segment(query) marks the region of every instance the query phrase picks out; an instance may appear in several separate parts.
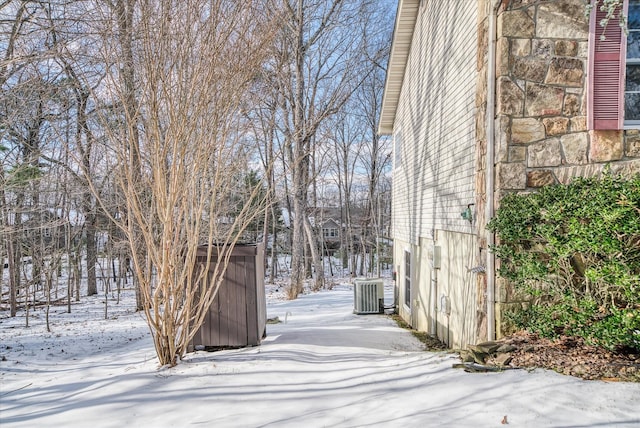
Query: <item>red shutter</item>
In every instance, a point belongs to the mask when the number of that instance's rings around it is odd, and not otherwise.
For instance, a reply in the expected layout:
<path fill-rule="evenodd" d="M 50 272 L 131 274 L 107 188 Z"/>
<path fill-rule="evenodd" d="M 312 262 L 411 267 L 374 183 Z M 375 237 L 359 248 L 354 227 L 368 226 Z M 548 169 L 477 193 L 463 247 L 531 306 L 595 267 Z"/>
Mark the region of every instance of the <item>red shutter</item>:
<path fill-rule="evenodd" d="M 626 46 L 626 38 L 619 24 L 620 22 L 618 14 L 610 20 L 604 29 L 599 22 L 607 16 L 600 8 L 601 0 L 596 0 L 591 16 L 589 40 L 589 67 L 588 98 L 587 112 L 589 129 L 604 130 L 617 130 L 623 128 L 624 114 L 624 85 Z M 603 34 L 605 39 L 601 40 Z"/>

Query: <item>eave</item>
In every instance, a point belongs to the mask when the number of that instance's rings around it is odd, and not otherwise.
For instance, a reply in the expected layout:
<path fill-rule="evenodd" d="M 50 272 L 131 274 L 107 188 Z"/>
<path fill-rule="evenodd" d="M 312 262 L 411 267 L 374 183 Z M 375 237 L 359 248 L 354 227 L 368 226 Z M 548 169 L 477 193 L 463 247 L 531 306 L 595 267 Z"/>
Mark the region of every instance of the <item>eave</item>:
<path fill-rule="evenodd" d="M 378 127 L 378 133 L 381 135 L 388 135 L 392 133 L 402 86 L 414 31 L 419 8 L 421 0 L 399 0 L 388 66 L 387 71 L 381 111 Z"/>

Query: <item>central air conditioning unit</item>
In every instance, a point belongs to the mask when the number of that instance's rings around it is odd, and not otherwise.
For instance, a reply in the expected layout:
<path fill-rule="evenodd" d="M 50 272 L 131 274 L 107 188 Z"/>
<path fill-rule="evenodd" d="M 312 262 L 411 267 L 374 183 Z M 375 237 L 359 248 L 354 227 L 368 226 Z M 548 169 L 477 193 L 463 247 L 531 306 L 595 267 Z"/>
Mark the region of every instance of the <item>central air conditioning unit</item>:
<path fill-rule="evenodd" d="M 380 279 L 356 279 L 354 287 L 354 314 L 363 314 L 384 313 L 384 294 L 383 281 Z"/>

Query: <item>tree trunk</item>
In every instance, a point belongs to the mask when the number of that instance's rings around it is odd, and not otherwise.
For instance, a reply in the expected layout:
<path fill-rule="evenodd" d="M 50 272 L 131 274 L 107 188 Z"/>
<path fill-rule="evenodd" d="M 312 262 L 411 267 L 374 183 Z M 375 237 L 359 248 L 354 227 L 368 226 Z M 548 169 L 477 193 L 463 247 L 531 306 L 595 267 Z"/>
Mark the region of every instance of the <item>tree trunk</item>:
<path fill-rule="evenodd" d="M 142 178 L 140 152 L 140 138 L 138 129 L 139 123 L 139 104 L 136 95 L 136 90 L 133 45 L 133 16 L 136 0 L 116 0 L 115 7 L 118 23 L 118 38 L 122 52 L 121 79 L 126 120 L 126 141 L 128 145 L 129 159 L 129 172 L 134 175 L 133 181 L 142 184 Z M 131 248 L 133 261 L 137 266 L 134 272 L 143 272 L 147 269 L 146 253 L 142 233 L 138 224 L 134 222 L 129 224 L 133 235 Z M 142 286 L 142 281 L 134 277 L 134 284 L 136 295 L 136 310 L 144 310 L 143 294 L 139 288 Z M 128 212 L 127 216 L 131 219 L 132 213 Z M 128 211 L 132 210 L 129 206 Z"/>
<path fill-rule="evenodd" d="M 10 316 L 15 317 L 17 313 L 17 294 L 20 287 L 20 274 L 19 269 L 21 256 L 18 249 L 20 245 L 16 238 L 18 234 L 12 233 L 6 235 L 7 253 L 9 275 L 10 297 L 9 295 L 10 305 Z"/>
<path fill-rule="evenodd" d="M 10 232 L 3 234 L 4 238 L 2 256 L 0 260 L 2 264 L 2 274 L 4 274 L 4 255 L 5 251 L 8 263 L 9 275 L 9 298 L 10 316 L 15 317 L 17 313 L 17 292 L 19 285 L 20 276 L 15 274 L 17 268 L 15 256 L 16 248 L 19 245 L 16 241 L 17 234 L 13 233 L 13 230 L 17 221 L 17 214 L 13 227 L 9 222 L 9 215 L 5 191 L 4 171 L 0 171 L 2 179 L 2 185 L 0 188 L 0 201 L 2 204 L 2 226 Z"/>
<path fill-rule="evenodd" d="M 65 224 L 65 242 L 66 246 L 67 268 L 67 312 L 71 314 L 71 301 L 73 292 L 72 281 L 73 275 L 72 252 L 72 246 L 71 223 L 69 222 L 67 216 L 67 221 Z"/>
<path fill-rule="evenodd" d="M 277 251 L 276 251 L 278 239 L 278 221 L 277 216 L 275 210 L 275 206 L 272 202 L 270 205 L 271 216 L 272 236 L 273 241 L 272 241 L 270 270 L 269 277 L 269 282 L 272 283 L 274 282 L 277 271 L 276 272 L 278 262 L 277 257 Z"/>
<path fill-rule="evenodd" d="M 304 234 L 304 218 L 306 215 L 306 186 L 303 186 L 299 177 L 294 177 L 294 181 L 293 186 L 295 190 L 294 194 L 293 207 L 294 212 L 293 217 L 293 227 L 291 259 L 291 283 L 288 292 L 288 297 L 293 300 L 303 291 L 305 275 L 304 247 L 306 242 Z"/>
<path fill-rule="evenodd" d="M 97 254 L 96 239 L 95 216 L 91 215 L 86 219 L 85 228 L 86 238 L 85 243 L 87 278 L 87 296 L 97 295 L 97 281 L 96 272 Z"/>
<path fill-rule="evenodd" d="M 22 246 L 22 241 L 24 232 L 22 228 L 22 209 L 24 198 L 22 191 L 18 191 L 16 197 L 16 209 L 14 212 L 14 223 L 12 229 L 11 227 L 12 232 L 9 236 L 8 252 L 11 288 L 12 288 L 17 300 L 17 296 L 21 291 L 22 284 L 21 283 L 22 255 L 23 251 Z M 28 303 L 28 295 L 27 290 L 24 290 L 25 307 Z"/>
<path fill-rule="evenodd" d="M 293 172 L 293 189 L 294 193 L 293 208 L 294 212 L 293 225 L 291 273 L 291 282 L 288 294 L 291 299 L 296 298 L 303 290 L 305 275 L 305 263 L 304 256 L 305 238 L 304 225 L 307 214 L 307 198 L 309 165 L 308 148 L 309 142 L 305 134 L 304 118 L 305 92 L 304 61 L 305 57 L 304 40 L 304 9 L 303 0 L 298 0 L 294 20 L 296 25 L 295 66 L 295 77 L 294 116 L 293 123 L 295 132 L 292 164 Z"/>
<path fill-rule="evenodd" d="M 317 246 L 314 244 L 318 241 L 314 235 L 312 226 L 308 218 L 309 217 L 305 217 L 304 225 L 307 238 L 310 244 L 309 247 L 311 254 L 312 262 L 315 274 L 314 279 L 314 283 L 312 287 L 313 291 L 317 291 L 323 288 L 324 284 L 324 269 L 322 261 L 322 256 L 323 255 L 319 254 Z"/>

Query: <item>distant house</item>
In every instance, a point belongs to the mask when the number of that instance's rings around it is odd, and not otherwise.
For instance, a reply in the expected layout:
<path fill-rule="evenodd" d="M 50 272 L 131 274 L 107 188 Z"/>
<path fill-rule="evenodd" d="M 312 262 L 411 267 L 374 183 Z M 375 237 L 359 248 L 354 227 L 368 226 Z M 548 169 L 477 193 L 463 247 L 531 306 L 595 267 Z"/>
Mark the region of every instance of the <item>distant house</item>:
<path fill-rule="evenodd" d="M 330 249 L 336 249 L 340 248 L 342 228 L 340 223 L 332 219 L 327 219 L 322 222 L 321 226 L 322 230 L 322 235 L 325 248 Z"/>
<path fill-rule="evenodd" d="M 510 287 L 495 277 L 497 262 L 487 249 L 496 239 L 485 227 L 506 192 L 529 192 L 546 185 L 569 182 L 573 177 L 598 175 L 607 164 L 615 174 L 640 172 L 640 0 L 624 0 L 630 30 L 627 38 L 615 18 L 604 28 L 598 23 L 603 16 L 596 6 L 590 17 L 585 16 L 585 0 L 399 0 L 396 22 L 378 132 L 394 137 L 392 224 L 399 314 L 416 329 L 434 334 L 454 348 L 502 335 L 502 310 L 513 301 Z"/>
<path fill-rule="evenodd" d="M 328 250 L 335 250 L 340 249 L 342 243 L 347 236 L 347 229 L 346 224 L 340 220 L 344 214 L 344 210 L 338 207 L 316 207 L 309 209 L 311 222 L 314 227 L 317 223 L 321 229 L 324 247 Z M 365 219 L 365 210 L 360 207 L 351 207 L 350 212 L 352 226 L 351 224 L 352 241 L 357 246 L 362 244 L 361 240 L 363 233 L 363 223 Z"/>

